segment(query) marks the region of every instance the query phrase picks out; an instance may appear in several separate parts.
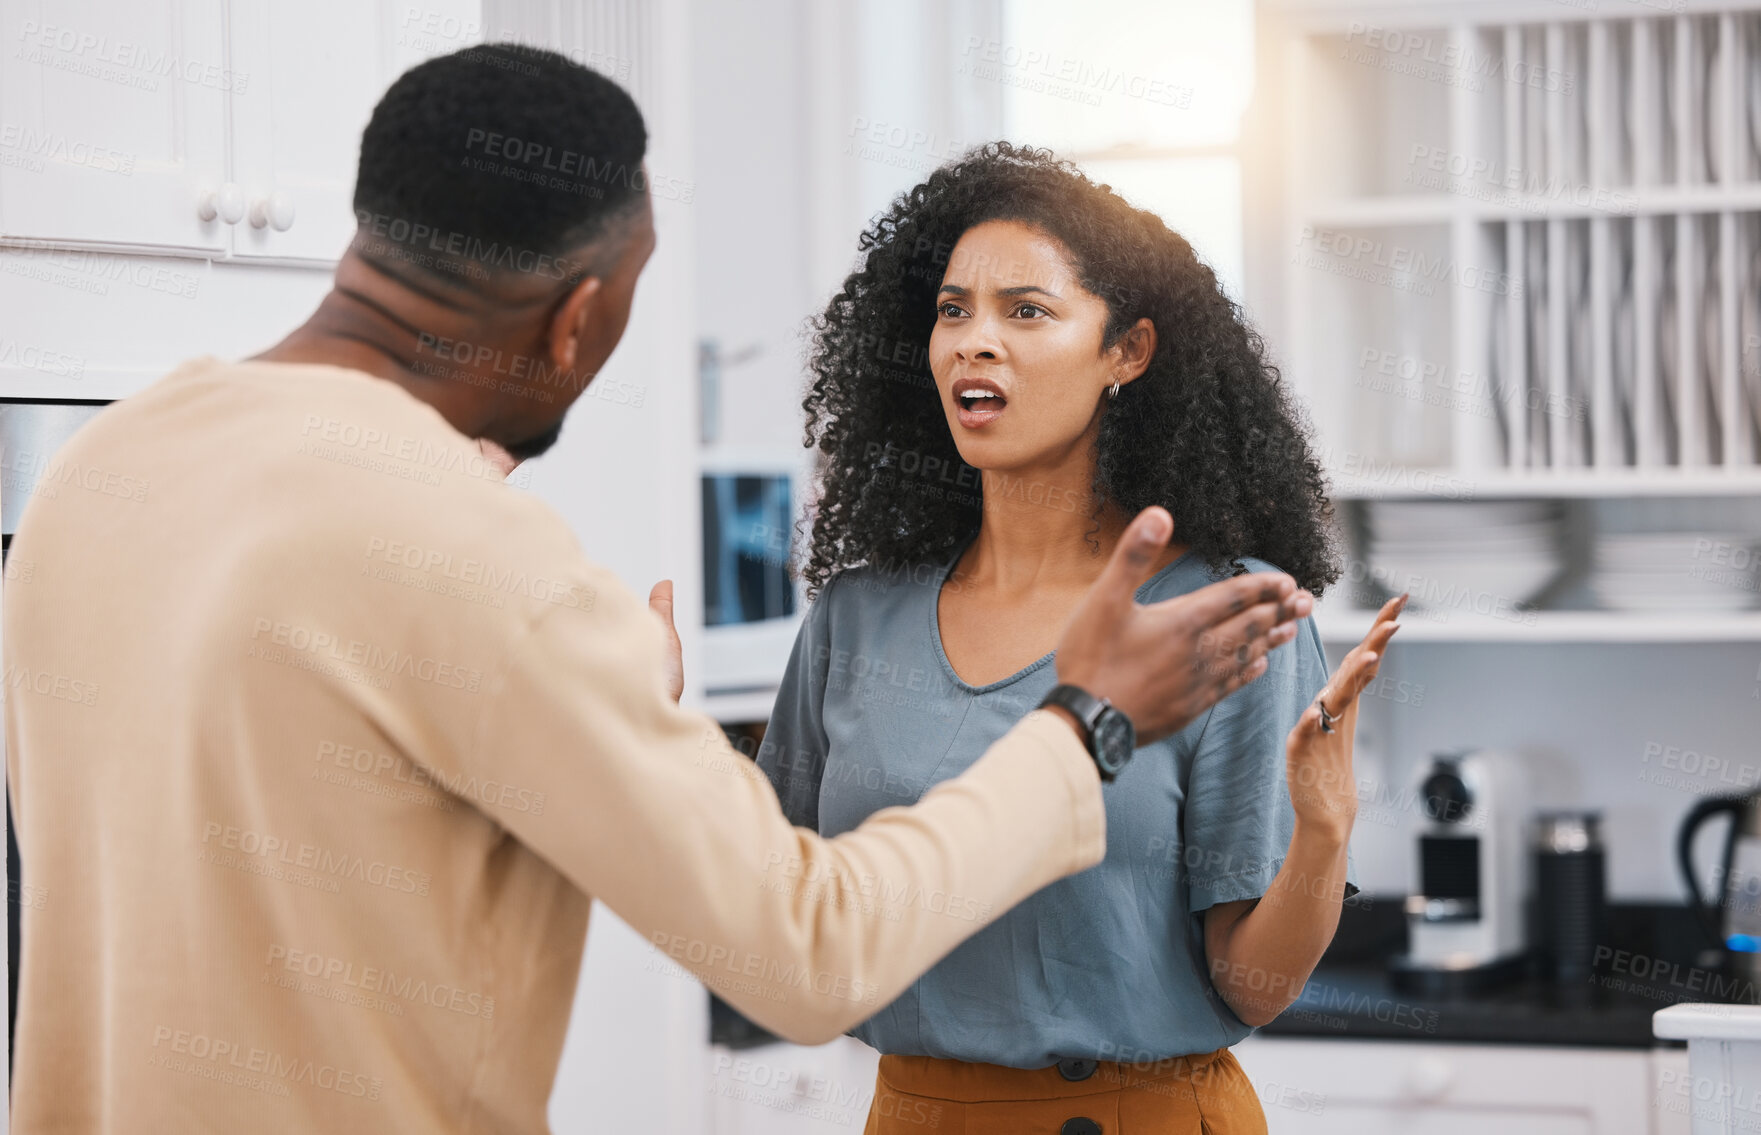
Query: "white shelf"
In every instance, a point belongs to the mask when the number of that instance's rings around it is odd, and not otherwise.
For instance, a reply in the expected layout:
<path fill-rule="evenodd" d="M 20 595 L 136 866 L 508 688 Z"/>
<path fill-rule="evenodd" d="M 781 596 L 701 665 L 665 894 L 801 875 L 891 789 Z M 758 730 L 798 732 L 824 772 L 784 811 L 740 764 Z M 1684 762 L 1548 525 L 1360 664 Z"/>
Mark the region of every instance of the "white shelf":
<path fill-rule="evenodd" d="M 1466 201 L 1452 194 L 1407 194 L 1341 198 L 1314 205 L 1306 215 L 1307 223 L 1318 228 L 1355 229 L 1449 223 L 1468 206 Z"/>
<path fill-rule="evenodd" d="M 757 721 L 769 721 L 778 691 L 774 688 L 758 690 L 719 694 L 707 694 L 692 707 L 725 725 L 740 724 Z"/>
<path fill-rule="evenodd" d="M 1761 1042 L 1761 1006 L 1687 1003 L 1674 1005 L 1658 1010 L 1653 1018 L 1654 1034 L 1659 1038 L 1692 1041 L 1710 1040 L 1744 1042 Z"/>
<path fill-rule="evenodd" d="M 1611 18 L 1615 5 L 1553 2 L 1539 4 L 1534 0 L 1262 0 L 1265 8 L 1275 13 L 1288 28 L 1310 34 L 1347 34 L 1368 24 L 1387 29 L 1429 29 L 1461 22 L 1474 27 L 1549 21 L 1575 23 Z M 1636 17 L 1707 14 L 1761 7 L 1759 0 L 1633 0 L 1629 11 L 1623 6 L 1620 13 Z"/>
<path fill-rule="evenodd" d="M 1374 476 L 1328 471 L 1332 497 L 1336 500 L 1467 500 L 1521 498 L 1715 497 L 1730 496 L 1761 496 L 1761 467 L 1569 469 L 1504 470 L 1411 469 L 1389 466 Z"/>
<path fill-rule="evenodd" d="M 1316 203 L 1304 214 L 1308 224 L 1322 228 L 1355 229 L 1448 223 L 1459 217 L 1475 222 L 1644 216 L 1671 216 L 1679 214 L 1761 211 L 1761 183 L 1721 186 L 1580 188 L 1581 194 L 1576 200 L 1568 193 L 1551 196 L 1499 191 L 1469 184 L 1476 192 L 1347 197 Z"/>
<path fill-rule="evenodd" d="M 1512 193 L 1506 200 L 1464 199 L 1465 212 L 1475 220 L 1495 220 L 1667 215 L 1732 211 L 1751 211 L 1761 209 L 1761 184 L 1738 184 L 1726 186 L 1653 187 L 1649 188 L 1611 187 L 1596 190 L 1580 186 L 1580 194 L 1589 195 L 1589 200 Z"/>
<path fill-rule="evenodd" d="M 1556 611 L 1520 612 L 1508 619 L 1449 612 L 1430 613 L 1415 609 L 1402 616 L 1402 628 L 1395 640 L 1402 643 L 1518 643 L 1531 644 L 1761 642 L 1761 611 L 1695 615 L 1601 611 Z M 1354 644 L 1368 632 L 1375 611 L 1325 610 L 1316 615 L 1317 628 L 1326 643 Z"/>

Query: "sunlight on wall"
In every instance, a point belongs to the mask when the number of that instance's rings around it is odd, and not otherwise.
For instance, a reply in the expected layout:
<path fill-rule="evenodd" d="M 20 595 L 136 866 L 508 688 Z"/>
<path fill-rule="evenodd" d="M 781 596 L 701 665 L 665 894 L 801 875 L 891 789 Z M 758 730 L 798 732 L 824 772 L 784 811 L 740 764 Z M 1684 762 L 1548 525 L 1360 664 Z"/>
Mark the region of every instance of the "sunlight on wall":
<path fill-rule="evenodd" d="M 1080 163 L 1091 178 L 1109 184 L 1130 203 L 1155 212 L 1173 229 L 1191 242 L 1200 258 L 1214 270 L 1227 294 L 1239 302 L 1242 296 L 1243 250 L 1240 161 L 1231 155 L 1130 160 L 1087 160 Z"/>
<path fill-rule="evenodd" d="M 1069 4 L 1066 0 L 1005 0 L 1002 41 L 980 61 L 996 68 L 1009 93 L 1005 121 L 1011 133 L 1064 152 L 1087 152 L 1120 146 L 1159 147 L 1233 144 L 1253 85 L 1252 12 L 1250 0 L 1206 0 L 1202 3 L 1161 0 L 1117 0 L 1102 7 Z"/>
<path fill-rule="evenodd" d="M 1151 209 L 1189 240 L 1235 299 L 1241 297 L 1243 252 L 1240 160 L 1233 151 L 1253 84 L 1253 32 L 1251 0 L 1209 0 L 1205 3 L 1171 3 L 1166 0 L 1121 0 L 1098 11 L 1051 0 L 1005 0 L 1001 40 L 969 48 L 963 64 L 1003 85 L 1005 137 L 1053 148 L 1142 208 Z"/>

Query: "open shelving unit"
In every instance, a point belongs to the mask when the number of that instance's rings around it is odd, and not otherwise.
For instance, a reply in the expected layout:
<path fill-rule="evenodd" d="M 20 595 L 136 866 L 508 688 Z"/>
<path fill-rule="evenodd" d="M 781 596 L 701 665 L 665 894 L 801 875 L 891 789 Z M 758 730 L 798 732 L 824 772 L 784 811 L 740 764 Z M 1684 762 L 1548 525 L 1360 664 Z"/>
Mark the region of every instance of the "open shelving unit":
<path fill-rule="evenodd" d="M 1761 468 L 1647 469 L 1627 467 L 1610 469 L 1592 468 L 1569 470 L 1402 470 L 1371 477 L 1335 470 L 1331 480 L 1332 497 L 1337 501 L 1393 499 L 1467 499 L 1659 497 L 1761 497 Z"/>
<path fill-rule="evenodd" d="M 1310 411 L 1355 558 L 1366 556 L 1365 511 L 1381 500 L 1454 502 L 1542 498 L 1606 503 L 1591 512 L 1625 532 L 1621 502 L 1693 497 L 1695 524 L 1761 537 L 1755 503 L 1761 500 L 1761 1 L 1678 0 L 1579 7 L 1545 0 L 1379 3 L 1269 0 L 1261 4 L 1262 63 L 1276 66 L 1278 137 L 1264 139 L 1285 232 L 1270 283 L 1279 361 Z M 1705 615 L 1580 609 L 1545 609 L 1520 619 L 1410 618 L 1405 642 L 1761 642 L 1761 610 Z M 1367 628 L 1369 613 L 1329 597 L 1318 616 L 1325 638 L 1344 641 Z M 1635 503 L 1654 532 L 1681 523 Z"/>
<path fill-rule="evenodd" d="M 1761 612 L 1715 615 L 1697 615 L 1588 611 L 1534 611 L 1533 621 L 1449 613 L 1447 618 L 1432 619 L 1416 612 L 1403 618 L 1399 639 L 1403 644 L 1422 643 L 1557 644 L 1589 643 L 1642 644 L 1717 642 L 1761 643 Z M 1324 642 L 1349 647 L 1369 632 L 1374 611 L 1326 609 L 1316 616 L 1316 624 Z"/>

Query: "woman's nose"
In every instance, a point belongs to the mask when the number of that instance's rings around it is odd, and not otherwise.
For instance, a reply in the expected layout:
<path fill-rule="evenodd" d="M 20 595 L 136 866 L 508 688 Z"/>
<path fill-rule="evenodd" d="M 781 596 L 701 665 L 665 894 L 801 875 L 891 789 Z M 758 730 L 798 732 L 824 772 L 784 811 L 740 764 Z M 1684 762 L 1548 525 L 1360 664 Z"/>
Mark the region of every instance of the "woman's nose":
<path fill-rule="evenodd" d="M 994 361 L 1000 357 L 1001 345 L 988 320 L 975 320 L 967 327 L 966 332 L 955 345 L 956 356 L 962 361 L 971 361 L 975 359 Z"/>

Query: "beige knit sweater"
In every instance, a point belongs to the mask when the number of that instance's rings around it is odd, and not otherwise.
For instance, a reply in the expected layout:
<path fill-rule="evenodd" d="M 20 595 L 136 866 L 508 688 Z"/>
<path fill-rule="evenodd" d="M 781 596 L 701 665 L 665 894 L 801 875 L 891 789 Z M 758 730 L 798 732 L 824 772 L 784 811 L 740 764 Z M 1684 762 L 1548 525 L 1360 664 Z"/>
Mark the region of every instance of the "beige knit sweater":
<path fill-rule="evenodd" d="M 705 717 L 676 707 L 664 691 L 657 621 L 636 596 L 582 553 L 568 527 L 540 501 L 506 484 L 436 411 L 394 385 L 351 370 L 199 360 L 103 413 L 42 468 L 42 486 L 22 517 L 5 590 L 5 733 L 26 884 L 13 1124 L 27 1133 L 541 1132 L 579 968 L 590 898 L 595 896 L 748 1016 L 795 1040 L 824 1041 L 885 1005 L 922 971 L 1009 904 L 1103 857 L 1104 822 L 1097 776 L 1070 728 L 1032 713 L 967 774 L 832 841 L 788 825 L 768 784 Z"/>

